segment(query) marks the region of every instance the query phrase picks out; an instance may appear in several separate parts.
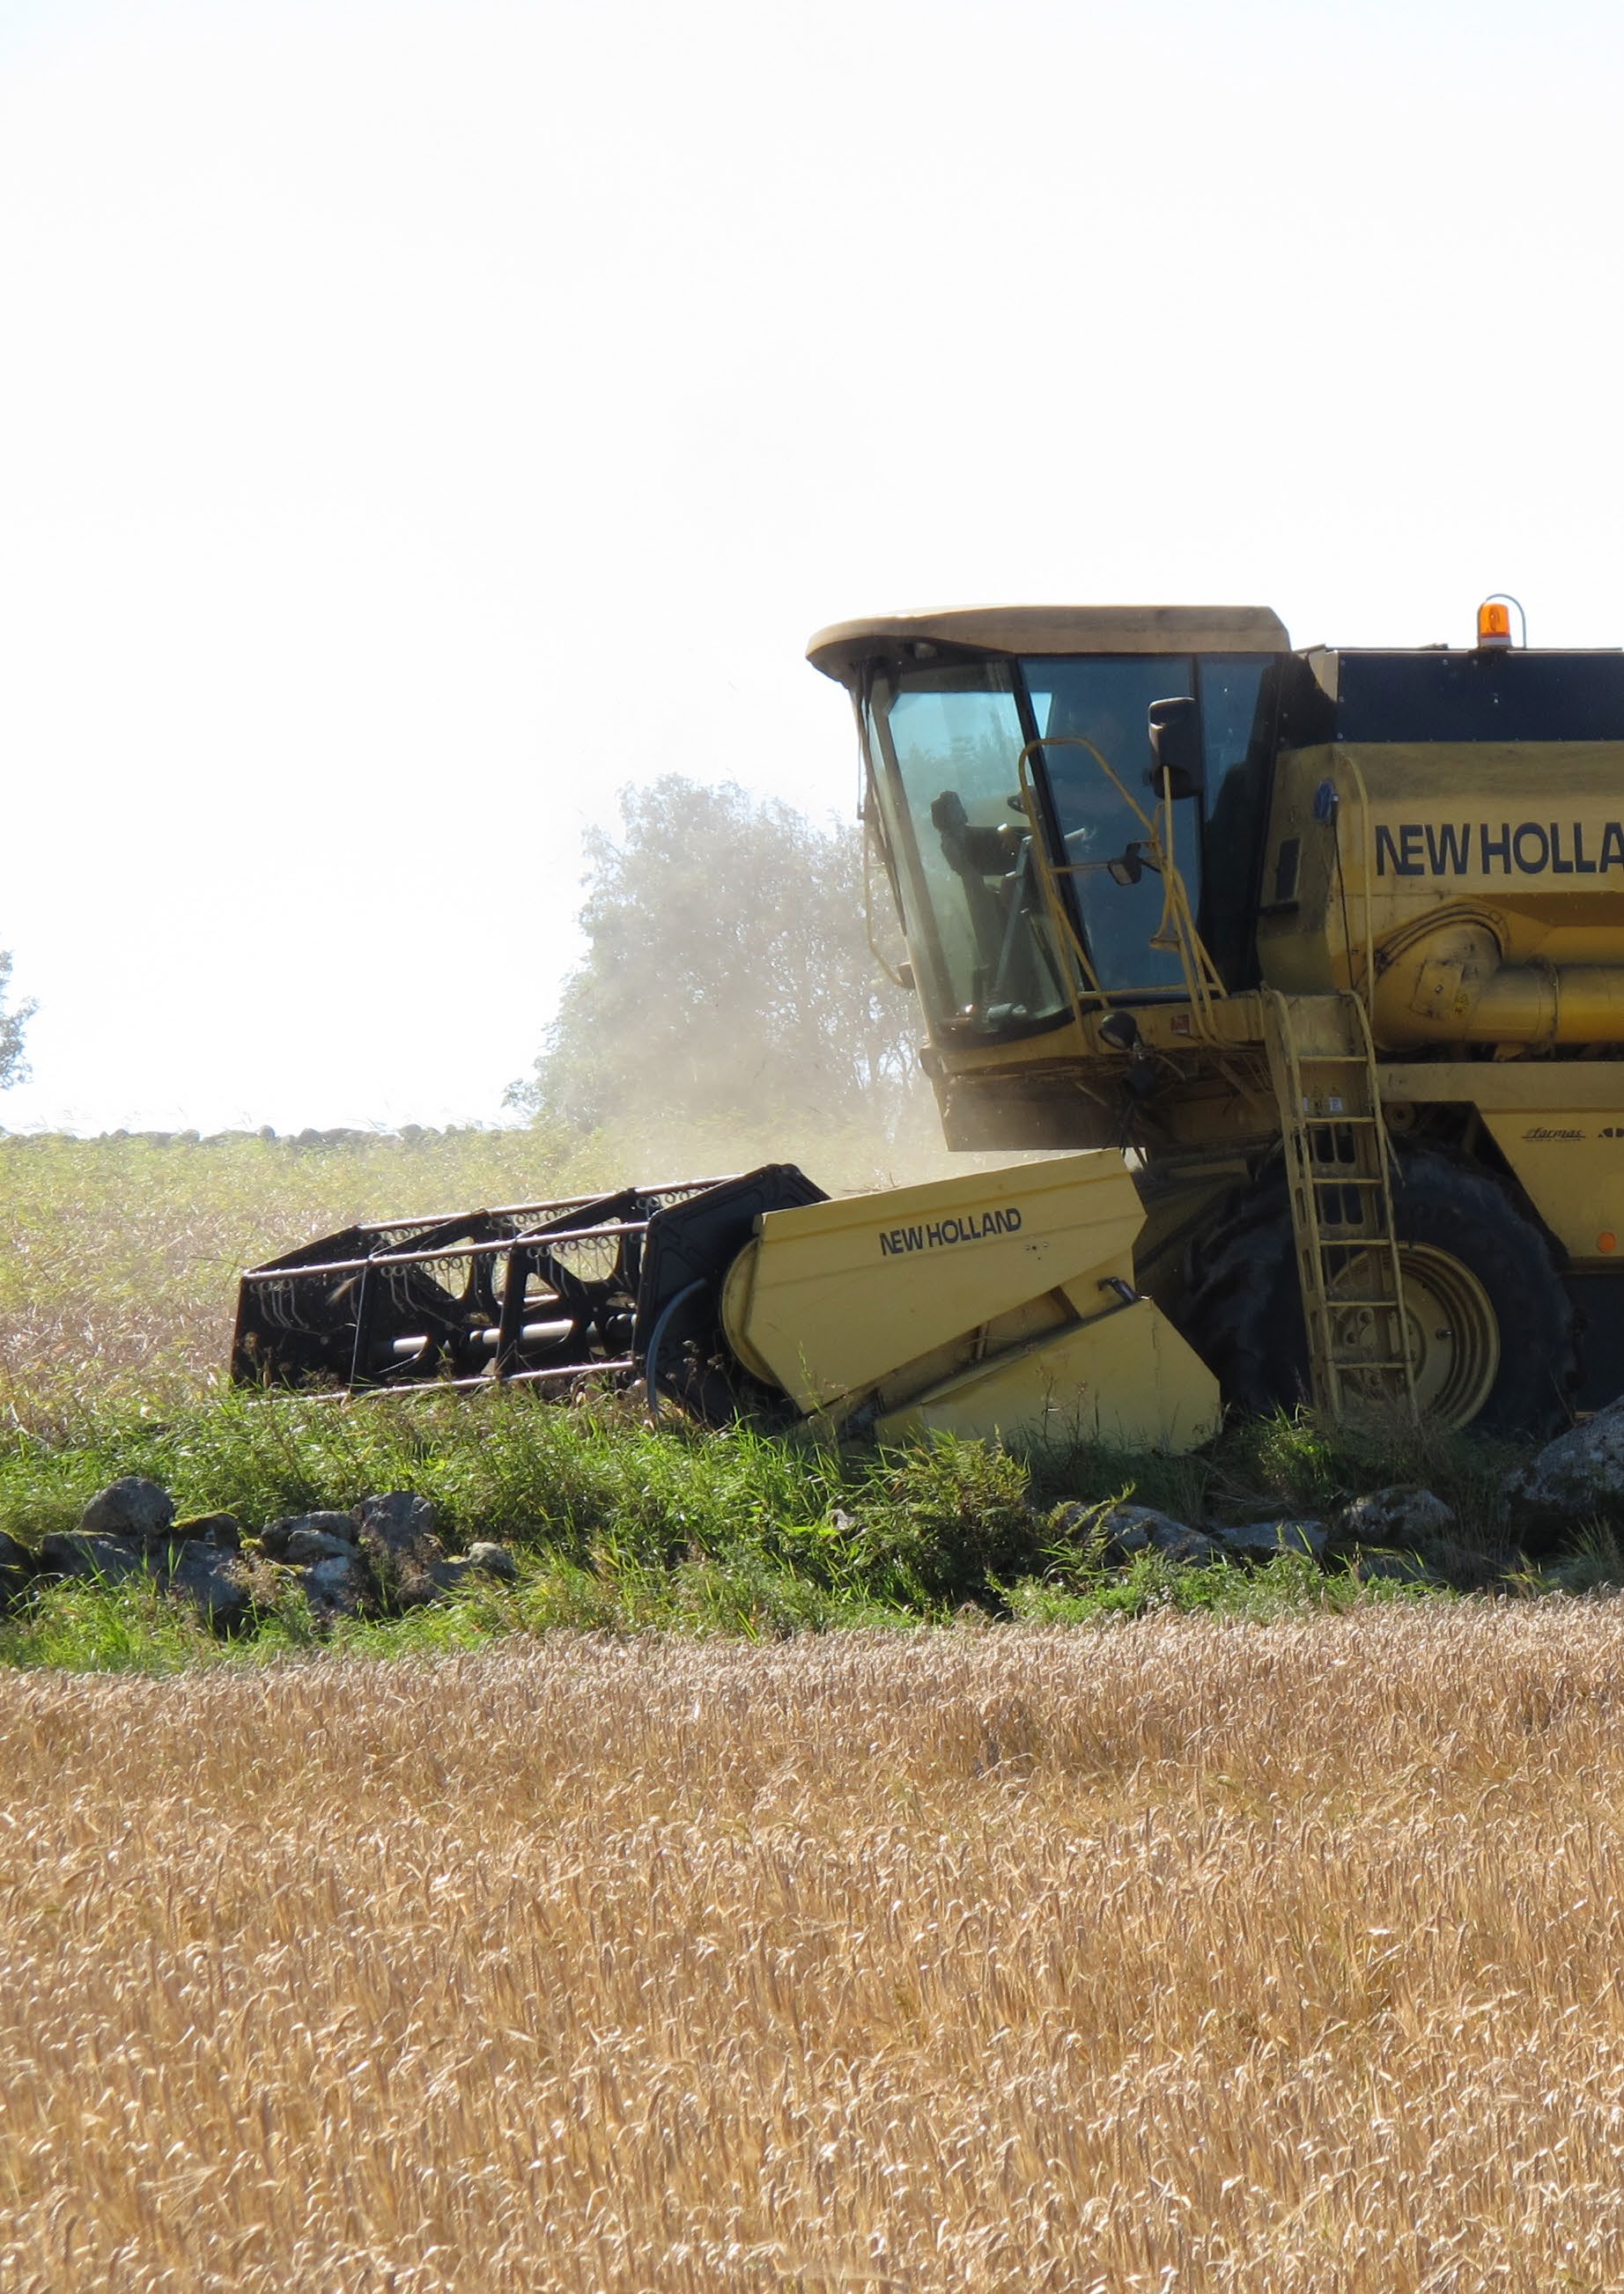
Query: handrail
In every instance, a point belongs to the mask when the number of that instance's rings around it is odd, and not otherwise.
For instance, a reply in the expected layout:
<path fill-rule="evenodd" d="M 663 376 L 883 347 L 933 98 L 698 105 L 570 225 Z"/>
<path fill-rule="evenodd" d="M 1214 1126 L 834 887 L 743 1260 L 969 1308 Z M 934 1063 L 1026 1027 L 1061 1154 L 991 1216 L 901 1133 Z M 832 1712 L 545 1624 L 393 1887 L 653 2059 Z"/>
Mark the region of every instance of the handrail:
<path fill-rule="evenodd" d="M 1166 994 L 1160 984 L 1105 991 L 1089 960 L 1072 915 L 1059 895 L 1058 877 L 1081 874 L 1081 864 L 1054 861 L 1045 842 L 1031 761 L 1035 751 L 1064 745 L 1080 746 L 1090 754 L 1145 830 L 1152 860 L 1163 883 L 1163 915 L 1147 944 L 1177 955 L 1198 1034 L 1210 1044 L 1217 1039 L 1210 1006 L 1228 993 L 1196 925 L 1186 884 L 1175 859 L 1171 794 L 1164 771 L 1163 799 L 1155 816 L 1147 813 L 1093 741 L 1081 735 L 1040 736 L 1024 745 L 1017 761 L 1021 801 L 1032 829 L 1032 847 L 1045 903 L 1059 947 L 1069 945 L 1085 984 L 1081 994 L 1068 981 L 1074 1015 L 1081 1026 L 1084 1019 L 1083 997 L 1106 1003 L 1114 996 Z"/>
<path fill-rule="evenodd" d="M 1367 788 L 1357 758 L 1346 750 L 1335 750 L 1333 756 L 1346 766 L 1353 779 L 1359 805 L 1362 906 L 1364 923 L 1364 975 L 1360 984 L 1367 1013 L 1373 999 L 1375 977 L 1374 953 L 1373 883 L 1375 870 L 1375 853 Z M 1336 850 L 1339 867 L 1341 864 L 1340 840 Z M 1351 970 L 1352 951 L 1348 949 Z M 1355 985 L 1350 978 L 1350 988 Z"/>

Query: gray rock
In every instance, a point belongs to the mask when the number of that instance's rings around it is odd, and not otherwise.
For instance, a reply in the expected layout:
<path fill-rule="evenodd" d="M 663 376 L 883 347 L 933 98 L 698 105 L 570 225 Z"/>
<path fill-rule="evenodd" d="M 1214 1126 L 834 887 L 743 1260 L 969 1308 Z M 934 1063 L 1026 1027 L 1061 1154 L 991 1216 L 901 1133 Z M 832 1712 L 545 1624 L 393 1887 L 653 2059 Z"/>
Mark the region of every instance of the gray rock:
<path fill-rule="evenodd" d="M 287 1536 L 282 1558 L 292 1566 L 306 1566 L 320 1560 L 355 1556 L 357 1550 L 353 1540 L 343 1539 L 329 1531 L 301 1525 L 292 1530 Z"/>
<path fill-rule="evenodd" d="M 47 1535 L 39 1550 L 41 1572 L 55 1577 L 92 1579 L 112 1586 L 147 1571 L 150 1563 L 143 1545 L 138 1541 L 78 1531 Z"/>
<path fill-rule="evenodd" d="M 314 1614 L 320 1619 L 359 1613 L 374 1606 L 374 1589 L 371 1571 L 359 1551 L 351 1549 L 339 1555 L 313 1562 L 301 1572 L 302 1585 Z"/>
<path fill-rule="evenodd" d="M 34 1555 L 18 1541 L 4 1532 L 0 1532 L 0 1608 L 6 1607 L 22 1593 L 36 1573 L 38 1566 Z"/>
<path fill-rule="evenodd" d="M 167 1578 L 167 1588 L 172 1598 L 192 1607 L 204 1623 L 221 1634 L 239 1630 L 249 1622 L 254 1607 L 250 1571 L 234 1551 L 196 1539 L 186 1542 L 179 1551 Z"/>
<path fill-rule="evenodd" d="M 1093 1530 L 1117 1556 L 1126 1558 L 1151 1549 L 1179 1563 L 1202 1563 L 1220 1558 L 1221 1550 L 1214 1538 L 1155 1509 L 1132 1504 L 1120 1504 L 1098 1517 Z"/>
<path fill-rule="evenodd" d="M 1293 1553 L 1321 1559 L 1330 1540 L 1326 1525 L 1318 1521 L 1285 1518 L 1266 1522 L 1223 1527 L 1216 1533 L 1224 1546 L 1233 1552 L 1261 1558 L 1281 1553 Z"/>
<path fill-rule="evenodd" d="M 430 1542 L 438 1548 L 436 1511 L 430 1501 L 412 1493 L 397 1492 L 365 1498 L 355 1509 L 354 1518 L 363 1547 L 418 1558 Z M 443 1558 L 444 1548 L 440 1548 L 435 1558 Z"/>
<path fill-rule="evenodd" d="M 1391 1547 L 1434 1542 L 1452 1530 L 1456 1518 L 1452 1509 L 1428 1489 L 1416 1485 L 1393 1485 L 1351 1501 L 1341 1509 L 1334 1520 L 1336 1537 L 1362 1545 Z"/>
<path fill-rule="evenodd" d="M 79 1525 L 81 1533 L 160 1542 L 172 1527 L 175 1510 L 174 1501 L 160 1485 L 141 1476 L 128 1476 L 113 1482 L 93 1498 L 84 1510 Z"/>
<path fill-rule="evenodd" d="M 375 1572 L 379 1584 L 379 1601 L 386 1614 L 401 1614 L 434 1603 L 448 1587 L 441 1584 L 440 1572 L 455 1568 L 459 1565 L 443 1558 L 422 1564 L 408 1562 L 388 1565 L 386 1573 Z"/>
<path fill-rule="evenodd" d="M 476 1542 L 465 1556 L 453 1557 L 431 1565 L 425 1574 L 434 1590 L 442 1593 L 477 1590 L 494 1580 L 511 1582 L 518 1579 L 518 1563 L 507 1548 L 489 1541 Z"/>
<path fill-rule="evenodd" d="M 242 1541 L 241 1526 L 237 1517 L 226 1512 L 214 1512 L 175 1520 L 167 1533 L 166 1542 L 192 1542 L 225 1550 L 235 1551 L 241 1548 Z"/>
<path fill-rule="evenodd" d="M 350 1513 L 320 1509 L 299 1517 L 282 1517 L 266 1525 L 260 1533 L 259 1544 L 265 1556 L 276 1559 L 287 1559 L 290 1542 L 295 1534 L 305 1532 L 329 1536 L 347 1549 L 355 1549 L 358 1535 L 355 1519 Z"/>
<path fill-rule="evenodd" d="M 1529 1465 L 1515 1469 L 1507 1478 L 1506 1493 L 1514 1501 L 1547 1517 L 1581 1517 L 1599 1511 L 1615 1512 L 1624 1504 L 1624 1398 L 1620 1398 L 1549 1443 Z"/>
<path fill-rule="evenodd" d="M 408 1609 L 430 1602 L 440 1590 L 434 1574 L 446 1561 L 445 1548 L 436 1532 L 436 1513 L 431 1502 L 411 1493 L 400 1492 L 364 1499 L 355 1510 L 361 1550 L 371 1562 L 384 1604 L 391 1609 Z"/>
<path fill-rule="evenodd" d="M 1461 1590 L 1481 1590 L 1503 1581 L 1513 1557 L 1506 1550 L 1495 1555 L 1450 1540 L 1440 1541 L 1429 1550 L 1424 1558 L 1441 1581 Z"/>

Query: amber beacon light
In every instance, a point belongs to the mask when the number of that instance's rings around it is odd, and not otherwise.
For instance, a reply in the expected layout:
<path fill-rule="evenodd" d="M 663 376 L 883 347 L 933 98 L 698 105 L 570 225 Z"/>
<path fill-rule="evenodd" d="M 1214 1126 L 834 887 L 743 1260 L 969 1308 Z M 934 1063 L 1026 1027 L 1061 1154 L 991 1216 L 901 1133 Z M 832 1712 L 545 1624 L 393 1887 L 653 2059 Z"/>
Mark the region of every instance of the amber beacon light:
<path fill-rule="evenodd" d="M 1510 601 L 1492 598 L 1480 605 L 1477 611 L 1477 645 L 1480 649 L 1510 647 L 1513 643 L 1510 616 Z"/>

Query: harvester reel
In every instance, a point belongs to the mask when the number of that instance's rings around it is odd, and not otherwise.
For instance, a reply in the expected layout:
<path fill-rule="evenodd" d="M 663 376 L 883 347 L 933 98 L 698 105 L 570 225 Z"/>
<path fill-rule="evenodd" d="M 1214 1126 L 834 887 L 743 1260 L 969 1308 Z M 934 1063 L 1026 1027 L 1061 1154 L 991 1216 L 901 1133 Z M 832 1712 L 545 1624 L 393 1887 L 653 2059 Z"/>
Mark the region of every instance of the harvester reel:
<path fill-rule="evenodd" d="M 764 1212 L 826 1200 L 793 1165 L 771 1165 L 737 1179 L 698 1181 L 466 1215 L 458 1218 L 349 1228 L 249 1272 L 241 1286 L 233 1374 L 239 1382 L 378 1390 L 526 1382 L 565 1394 L 592 1375 L 625 1384 L 647 1375 L 651 1391 L 714 1423 L 755 1404 L 755 1383 L 727 1351 L 719 1316 L 722 1280 Z"/>

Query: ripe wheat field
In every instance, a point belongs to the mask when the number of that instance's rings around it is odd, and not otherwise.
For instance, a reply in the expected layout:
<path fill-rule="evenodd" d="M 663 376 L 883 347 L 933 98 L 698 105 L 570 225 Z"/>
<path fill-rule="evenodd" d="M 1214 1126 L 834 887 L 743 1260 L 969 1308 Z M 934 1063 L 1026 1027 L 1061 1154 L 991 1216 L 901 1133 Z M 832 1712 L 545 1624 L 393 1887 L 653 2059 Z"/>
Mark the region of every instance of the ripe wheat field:
<path fill-rule="evenodd" d="M 0 2289 L 307 2290 L 1605 2290 L 1624 2285 L 1624 1614 L 1612 1603 L 1363 1610 L 1261 1627 L 1196 1616 L 1081 1631 L 839 1635 L 771 1646 L 557 1637 L 436 1664 L 303 1663 L 164 1680 L 14 1674 L 1 1684 Z"/>

